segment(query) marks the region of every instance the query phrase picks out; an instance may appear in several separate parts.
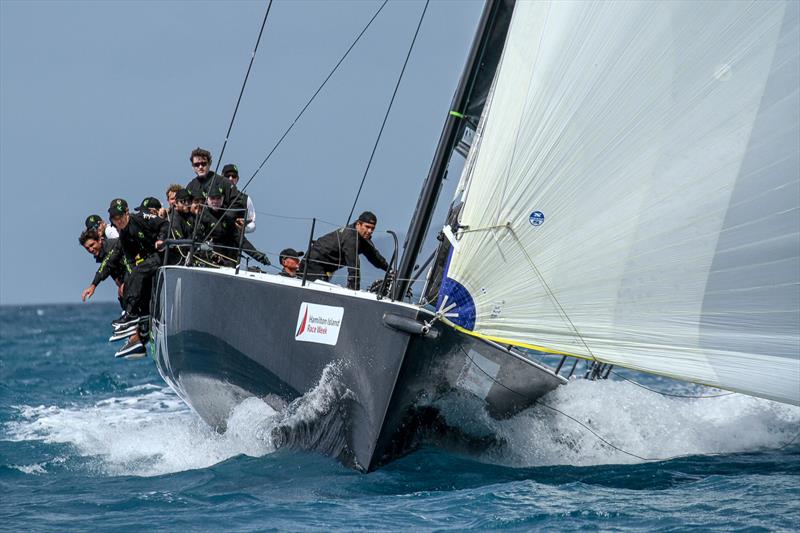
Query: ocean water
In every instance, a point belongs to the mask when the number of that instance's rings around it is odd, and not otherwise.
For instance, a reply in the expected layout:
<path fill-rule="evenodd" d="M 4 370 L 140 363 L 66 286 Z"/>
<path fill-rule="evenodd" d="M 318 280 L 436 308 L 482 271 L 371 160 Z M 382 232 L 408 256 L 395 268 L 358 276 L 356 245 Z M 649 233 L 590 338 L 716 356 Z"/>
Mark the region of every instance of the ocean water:
<path fill-rule="evenodd" d="M 233 412 L 225 435 L 213 432 L 163 384 L 151 360 L 127 361 L 113 359 L 114 347 L 106 342 L 115 305 L 85 305 L 0 307 L 0 529 L 12 531 L 65 530 L 321 531 L 482 530 L 486 529 L 559 531 L 567 529 L 661 531 L 796 531 L 800 526 L 800 408 L 733 394 L 707 398 L 666 397 L 617 378 L 599 382 L 575 381 L 546 397 L 545 402 L 501 423 L 488 417 L 462 396 L 436 400 L 449 422 L 468 434 L 493 436 L 498 444 L 474 457 L 427 447 L 366 476 L 347 469 L 330 459 L 311 453 L 276 449 L 269 430 L 283 417 L 258 399 L 246 401 Z M 651 388 L 691 395 L 719 395 L 716 391 L 647 376 L 625 374 Z M 312 418 L 332 401 L 322 382 L 291 415 Z"/>

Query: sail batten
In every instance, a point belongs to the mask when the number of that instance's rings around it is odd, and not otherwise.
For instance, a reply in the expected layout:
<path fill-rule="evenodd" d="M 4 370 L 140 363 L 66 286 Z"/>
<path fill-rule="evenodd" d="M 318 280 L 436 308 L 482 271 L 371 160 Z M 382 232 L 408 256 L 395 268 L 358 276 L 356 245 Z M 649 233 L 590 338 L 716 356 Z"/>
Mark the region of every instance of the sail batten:
<path fill-rule="evenodd" d="M 474 144 L 462 177 L 463 204 L 458 221 L 458 246 L 452 250 L 440 295 L 459 302 L 453 324 L 489 340 L 588 358 L 800 405 L 800 26 L 800 8 L 796 2 L 517 2 L 493 88 L 479 124 L 480 142 Z"/>

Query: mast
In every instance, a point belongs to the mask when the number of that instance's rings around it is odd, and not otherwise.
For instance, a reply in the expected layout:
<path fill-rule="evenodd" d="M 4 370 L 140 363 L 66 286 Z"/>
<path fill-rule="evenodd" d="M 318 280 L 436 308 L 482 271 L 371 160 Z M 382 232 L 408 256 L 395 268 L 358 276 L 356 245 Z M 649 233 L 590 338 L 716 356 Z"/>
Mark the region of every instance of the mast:
<path fill-rule="evenodd" d="M 402 258 L 396 277 L 393 299 L 401 299 L 410 285 L 416 261 L 429 227 L 453 150 L 465 126 L 465 118 L 480 115 L 488 88 L 494 76 L 508 29 L 515 0 L 487 0 L 463 71 L 452 101 L 429 172 L 423 186 L 408 230 Z"/>

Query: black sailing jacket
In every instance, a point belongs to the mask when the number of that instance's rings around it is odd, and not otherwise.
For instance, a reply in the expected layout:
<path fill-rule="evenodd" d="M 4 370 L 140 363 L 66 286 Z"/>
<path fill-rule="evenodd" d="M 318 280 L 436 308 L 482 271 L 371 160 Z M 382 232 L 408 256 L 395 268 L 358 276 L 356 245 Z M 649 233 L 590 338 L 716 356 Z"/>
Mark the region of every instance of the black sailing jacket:
<path fill-rule="evenodd" d="M 155 245 L 156 241 L 167 239 L 169 225 L 168 221 L 155 215 L 140 213 L 131 213 L 128 225 L 120 233 L 119 240 L 122 252 L 130 263 L 134 266 L 151 255 L 157 252 Z"/>
<path fill-rule="evenodd" d="M 223 197 L 223 207 L 230 207 L 234 197 L 236 196 L 236 192 L 235 188 L 228 179 L 213 172 L 211 171 L 201 177 L 200 176 L 193 178 L 185 188 L 191 192 L 193 198 L 204 198 L 204 203 L 212 186 L 214 186 Z"/>
<path fill-rule="evenodd" d="M 126 257 L 121 252 L 121 248 L 118 239 L 104 239 L 100 253 L 96 258 L 96 262 L 100 263 L 91 285 L 96 286 L 110 276 L 118 283 L 123 283 L 126 275 L 131 272 L 131 266 Z"/>
<path fill-rule="evenodd" d="M 365 239 L 358 234 L 353 223 L 321 237 L 312 243 L 308 259 L 309 264 L 308 271 L 312 273 L 323 272 L 331 274 L 342 267 L 348 267 L 348 276 L 347 287 L 356 290 L 360 289 L 359 254 L 363 254 L 372 265 L 384 271 L 388 270 L 389 266 L 386 260 L 375 247 L 371 240 Z"/>

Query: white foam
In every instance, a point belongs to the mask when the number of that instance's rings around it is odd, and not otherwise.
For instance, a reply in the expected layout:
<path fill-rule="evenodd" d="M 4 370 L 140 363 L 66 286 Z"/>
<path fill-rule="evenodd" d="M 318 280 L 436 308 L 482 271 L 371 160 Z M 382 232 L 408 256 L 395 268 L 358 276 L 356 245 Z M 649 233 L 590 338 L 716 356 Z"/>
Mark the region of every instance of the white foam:
<path fill-rule="evenodd" d="M 20 471 L 26 474 L 33 475 L 38 475 L 47 473 L 43 465 L 38 463 L 31 465 L 9 465 L 10 467 Z"/>
<path fill-rule="evenodd" d="M 791 441 L 800 430 L 800 408 L 766 400 L 735 394 L 715 398 L 689 399 L 663 396 L 624 381 L 595 381 L 577 380 L 548 394 L 542 402 L 582 422 L 613 445 L 646 459 L 666 459 L 684 455 L 733 453 L 777 448 Z M 579 466 L 618 463 L 636 463 L 642 460 L 606 445 L 588 430 L 565 416 L 538 404 L 507 420 L 497 421 L 482 413 L 456 423 L 464 430 L 477 434 L 492 432 L 505 443 L 485 455 L 484 459 L 514 466 L 538 466 L 564 464 Z M 450 423 L 453 419 L 445 405 L 444 413 Z"/>
<path fill-rule="evenodd" d="M 225 435 L 214 432 L 169 389 L 151 385 L 129 388 L 124 396 L 102 400 L 90 406 L 17 406 L 21 419 L 5 424 L 4 439 L 15 441 L 34 440 L 71 445 L 78 455 L 89 459 L 89 466 L 104 474 L 150 476 L 207 467 L 241 454 L 257 457 L 274 452 L 271 431 L 278 425 L 293 427 L 330 411 L 331 404 L 341 399 L 336 368 L 331 365 L 313 390 L 278 412 L 257 397 L 246 400 L 231 413 Z M 800 429 L 800 408 L 735 394 L 712 399 L 684 399 L 661 396 L 626 382 L 577 380 L 543 398 L 543 402 L 581 421 L 614 445 L 642 457 L 659 459 L 691 454 L 733 453 L 779 447 L 794 438 Z M 435 402 L 449 423 L 472 435 L 483 437 L 494 434 L 503 444 L 484 454 L 482 460 L 513 466 L 586 465 L 641 462 L 641 460 L 613 449 L 572 420 L 539 404 L 509 419 L 498 422 L 487 415 L 477 397 L 454 395 Z M 46 465 L 13 466 L 28 474 L 46 474 Z"/>
<path fill-rule="evenodd" d="M 233 410 L 227 422 L 227 430 L 223 435 L 213 431 L 168 388 L 151 385 L 131 387 L 124 392 L 129 395 L 100 401 L 91 406 L 60 407 L 56 406 L 17 406 L 21 420 L 6 423 L 4 439 L 14 441 L 36 440 L 51 443 L 70 444 L 80 457 L 90 458 L 90 467 L 104 474 L 151 476 L 207 467 L 241 454 L 258 457 L 275 451 L 271 433 L 276 424 L 293 425 L 308 421 L 329 410 L 330 404 L 339 400 L 335 393 L 338 373 L 334 364 L 324 370 L 319 385 L 278 413 L 258 397 L 246 399 Z M 26 473 L 46 473 L 31 466 Z"/>
<path fill-rule="evenodd" d="M 145 392 L 139 388 L 140 395 L 106 399 L 89 407 L 23 406 L 18 408 L 23 419 L 6 424 L 6 439 L 16 441 L 40 440 L 45 442 L 71 444 L 79 456 L 91 458 L 91 466 L 104 474 L 149 476 L 207 467 L 237 455 L 261 456 L 275 449 L 255 431 L 260 421 L 274 416 L 275 412 L 263 402 L 254 398 L 244 401 L 232 414 L 228 431 L 223 435 L 216 433 L 203 423 L 176 395 L 166 388 Z"/>

